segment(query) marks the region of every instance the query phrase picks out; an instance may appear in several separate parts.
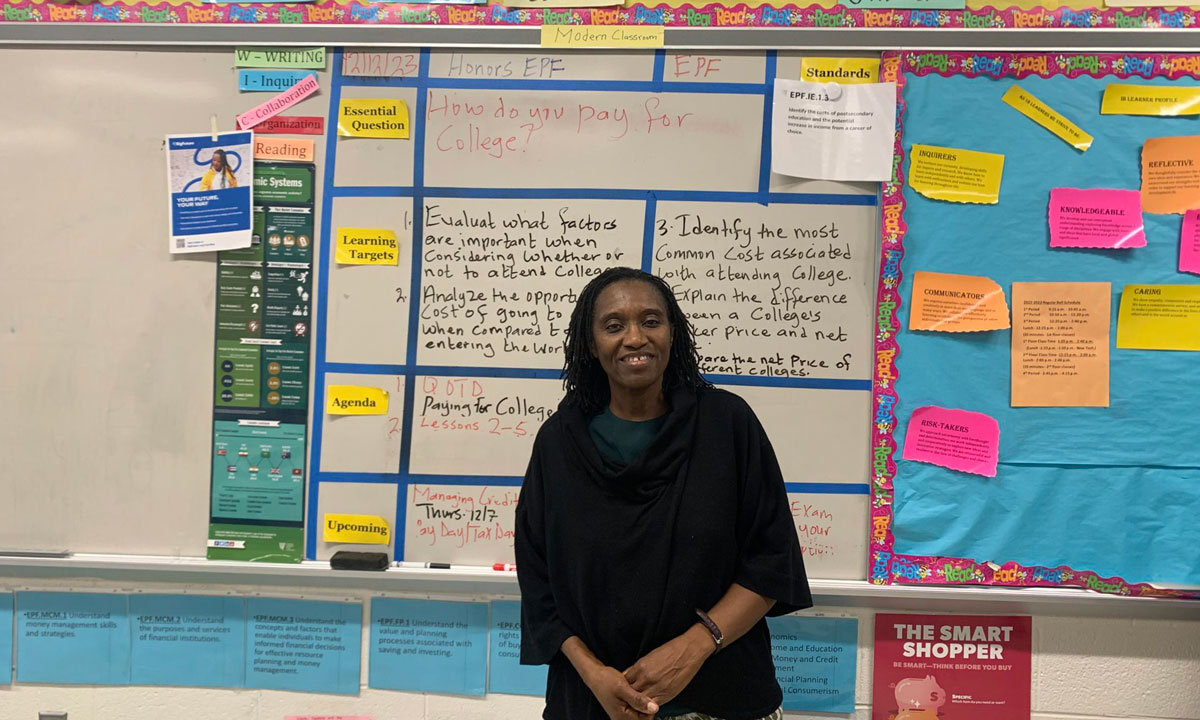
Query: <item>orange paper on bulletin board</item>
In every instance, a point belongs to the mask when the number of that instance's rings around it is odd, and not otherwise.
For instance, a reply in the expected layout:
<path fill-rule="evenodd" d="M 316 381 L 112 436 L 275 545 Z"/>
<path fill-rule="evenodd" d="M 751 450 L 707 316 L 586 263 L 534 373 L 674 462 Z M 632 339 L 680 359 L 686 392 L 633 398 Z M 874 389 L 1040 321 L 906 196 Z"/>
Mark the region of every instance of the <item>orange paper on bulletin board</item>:
<path fill-rule="evenodd" d="M 1200 136 L 1149 138 L 1145 140 L 1142 151 L 1141 195 L 1144 212 L 1163 214 L 1181 214 L 1190 209 L 1200 208 Z"/>

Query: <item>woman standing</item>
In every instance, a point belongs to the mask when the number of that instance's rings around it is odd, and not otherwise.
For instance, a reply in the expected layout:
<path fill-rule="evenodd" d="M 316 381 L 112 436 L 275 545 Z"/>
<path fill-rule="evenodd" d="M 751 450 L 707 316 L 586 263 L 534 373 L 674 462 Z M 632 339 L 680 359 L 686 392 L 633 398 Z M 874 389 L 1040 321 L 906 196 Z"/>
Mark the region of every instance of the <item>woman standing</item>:
<path fill-rule="evenodd" d="M 785 614 L 812 604 L 780 469 L 769 441 L 750 407 L 738 396 L 714 388 L 700 375 L 692 330 L 665 281 L 639 270 L 613 267 L 592 280 L 582 292 L 571 317 L 565 348 L 566 397 L 538 433 L 518 504 L 515 544 L 522 603 L 522 663 L 549 665 L 545 720 L 648 720 L 654 716 L 743 720 L 780 717 L 781 691 L 775 677 L 765 616 Z"/>

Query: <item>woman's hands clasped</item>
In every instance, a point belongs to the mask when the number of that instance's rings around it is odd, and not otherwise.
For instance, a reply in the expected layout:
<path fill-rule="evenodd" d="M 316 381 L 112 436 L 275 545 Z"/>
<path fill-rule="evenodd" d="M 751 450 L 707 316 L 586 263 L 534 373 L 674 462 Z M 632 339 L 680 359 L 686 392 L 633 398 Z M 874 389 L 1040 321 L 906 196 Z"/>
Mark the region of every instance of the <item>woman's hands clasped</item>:
<path fill-rule="evenodd" d="M 648 696 L 660 705 L 674 699 L 693 679 L 703 664 L 716 650 L 710 633 L 702 625 L 694 625 L 691 629 L 650 652 L 625 671 L 624 676 L 633 690 Z"/>
<path fill-rule="evenodd" d="M 600 703 L 611 720 L 652 720 L 659 707 L 649 696 L 634 689 L 623 674 L 614 668 L 606 666 L 596 669 L 586 681 L 587 685 Z"/>

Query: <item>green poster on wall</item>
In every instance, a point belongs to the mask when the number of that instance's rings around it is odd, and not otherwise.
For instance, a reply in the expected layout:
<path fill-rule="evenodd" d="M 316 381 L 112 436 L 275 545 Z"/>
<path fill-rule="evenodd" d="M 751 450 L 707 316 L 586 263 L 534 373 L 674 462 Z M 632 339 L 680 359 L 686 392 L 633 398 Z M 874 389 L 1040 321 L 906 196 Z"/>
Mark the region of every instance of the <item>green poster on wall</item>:
<path fill-rule="evenodd" d="M 314 229 L 314 165 L 264 162 L 255 164 L 252 247 L 220 253 L 218 265 L 213 387 L 214 414 L 210 517 L 207 557 L 213 559 L 259 562 L 299 562 L 303 556 L 306 434 Z"/>

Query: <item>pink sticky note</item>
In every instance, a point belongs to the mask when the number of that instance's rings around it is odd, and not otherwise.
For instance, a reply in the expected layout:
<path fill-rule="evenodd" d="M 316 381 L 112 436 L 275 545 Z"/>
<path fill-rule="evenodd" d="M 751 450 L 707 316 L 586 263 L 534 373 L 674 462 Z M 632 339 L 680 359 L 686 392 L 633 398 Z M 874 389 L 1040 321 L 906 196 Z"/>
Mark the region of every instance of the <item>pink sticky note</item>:
<path fill-rule="evenodd" d="M 1200 210 L 1187 210 L 1183 215 L 1180 245 L 1179 271 L 1200 274 Z"/>
<path fill-rule="evenodd" d="M 908 425 L 902 457 L 906 460 L 929 463 L 956 470 L 995 478 L 998 461 L 999 427 L 996 420 L 982 413 L 931 406 L 915 409 Z"/>
<path fill-rule="evenodd" d="M 1049 195 L 1050 247 L 1120 249 L 1142 247 L 1146 245 L 1140 191 L 1134 190 L 1054 188 Z"/>
<path fill-rule="evenodd" d="M 300 101 L 316 92 L 319 88 L 315 74 L 309 74 L 290 88 L 258 106 L 236 117 L 239 129 L 247 130 L 264 121 L 286 110 Z"/>

